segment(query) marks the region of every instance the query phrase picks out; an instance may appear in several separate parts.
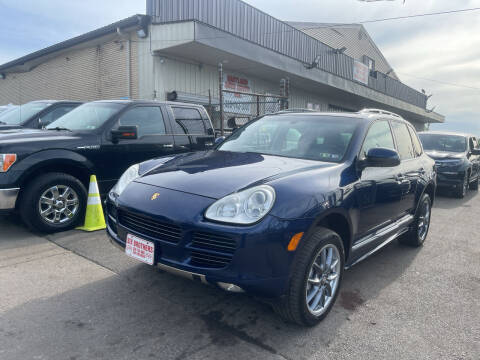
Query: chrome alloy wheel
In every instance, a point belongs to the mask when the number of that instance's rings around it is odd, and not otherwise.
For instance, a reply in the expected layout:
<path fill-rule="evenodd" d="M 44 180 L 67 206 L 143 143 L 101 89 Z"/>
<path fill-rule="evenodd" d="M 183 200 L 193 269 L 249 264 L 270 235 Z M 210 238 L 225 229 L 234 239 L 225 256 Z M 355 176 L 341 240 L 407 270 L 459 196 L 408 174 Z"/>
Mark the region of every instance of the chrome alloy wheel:
<path fill-rule="evenodd" d="M 427 236 L 430 224 L 431 212 L 431 207 L 429 202 L 428 201 L 424 201 L 421 206 L 418 222 L 418 235 L 419 239 L 423 242 Z"/>
<path fill-rule="evenodd" d="M 40 197 L 38 205 L 39 212 L 42 220 L 49 224 L 63 224 L 73 219 L 76 214 L 79 210 L 80 202 L 77 193 L 70 187 L 62 185 L 56 185 L 46 190 Z"/>
<path fill-rule="evenodd" d="M 317 254 L 309 272 L 306 289 L 306 301 L 309 312 L 315 316 L 320 316 L 328 309 L 338 289 L 339 282 L 339 278 L 341 271 L 341 264 L 339 250 L 335 246 L 330 244 L 322 248 Z"/>

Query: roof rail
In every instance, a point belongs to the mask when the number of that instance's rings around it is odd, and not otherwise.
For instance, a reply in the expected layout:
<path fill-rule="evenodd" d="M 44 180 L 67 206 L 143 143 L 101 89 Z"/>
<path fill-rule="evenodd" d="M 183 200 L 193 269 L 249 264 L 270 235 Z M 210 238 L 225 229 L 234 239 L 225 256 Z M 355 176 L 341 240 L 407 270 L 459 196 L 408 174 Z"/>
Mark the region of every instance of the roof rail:
<path fill-rule="evenodd" d="M 358 113 L 363 114 L 370 114 L 385 115 L 392 116 L 398 118 L 402 118 L 401 116 L 395 113 L 380 109 L 371 109 L 367 108 L 362 110 Z"/>

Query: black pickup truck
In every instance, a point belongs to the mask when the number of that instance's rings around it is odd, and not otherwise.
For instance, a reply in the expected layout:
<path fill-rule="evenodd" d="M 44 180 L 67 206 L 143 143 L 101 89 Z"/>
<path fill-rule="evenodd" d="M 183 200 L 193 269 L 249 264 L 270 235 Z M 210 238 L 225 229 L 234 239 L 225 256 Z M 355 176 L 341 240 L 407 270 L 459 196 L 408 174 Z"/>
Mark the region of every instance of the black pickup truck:
<path fill-rule="evenodd" d="M 66 100 L 40 100 L 30 102 L 0 114 L 0 131 L 14 129 L 28 128 L 39 129 L 44 128 L 83 103 L 79 102 Z"/>
<path fill-rule="evenodd" d="M 214 146 L 215 138 L 210 118 L 202 106 L 189 104 L 151 101 L 135 101 L 122 100 L 90 102 L 77 108 L 51 124 L 44 130 L 27 129 L 1 131 L 0 136 L 0 212 L 11 212 L 17 210 L 23 220 L 30 228 L 44 232 L 56 232 L 73 228 L 82 220 L 86 206 L 89 176 L 96 174 L 100 190 L 103 196 L 113 187 L 124 171 L 132 165 L 153 158 L 207 149 Z"/>

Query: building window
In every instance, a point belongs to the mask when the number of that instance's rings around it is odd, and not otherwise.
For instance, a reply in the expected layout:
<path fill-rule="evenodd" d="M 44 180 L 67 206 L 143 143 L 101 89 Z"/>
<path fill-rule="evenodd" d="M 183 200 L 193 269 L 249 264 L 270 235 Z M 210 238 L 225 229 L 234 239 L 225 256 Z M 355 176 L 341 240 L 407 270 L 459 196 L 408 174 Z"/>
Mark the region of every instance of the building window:
<path fill-rule="evenodd" d="M 370 73 L 374 72 L 375 70 L 375 61 L 369 57 L 365 55 L 363 57 L 363 63 L 369 67 Z"/>

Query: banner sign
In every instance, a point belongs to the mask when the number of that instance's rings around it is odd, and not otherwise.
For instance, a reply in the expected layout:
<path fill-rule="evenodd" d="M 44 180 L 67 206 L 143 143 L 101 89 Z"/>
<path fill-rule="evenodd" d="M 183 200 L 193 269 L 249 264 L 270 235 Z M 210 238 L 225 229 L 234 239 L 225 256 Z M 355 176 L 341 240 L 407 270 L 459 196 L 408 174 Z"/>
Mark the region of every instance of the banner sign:
<path fill-rule="evenodd" d="M 354 80 L 364 84 L 368 86 L 369 74 L 369 70 L 368 66 L 359 61 L 355 60 L 354 63 L 353 76 Z"/>
<path fill-rule="evenodd" d="M 252 95 L 242 95 L 241 92 L 251 92 L 251 83 L 249 79 L 240 77 L 230 74 L 225 74 L 224 78 L 223 87 L 226 90 L 236 91 L 239 93 L 224 93 L 224 112 L 228 113 L 241 114 L 252 114 Z"/>

